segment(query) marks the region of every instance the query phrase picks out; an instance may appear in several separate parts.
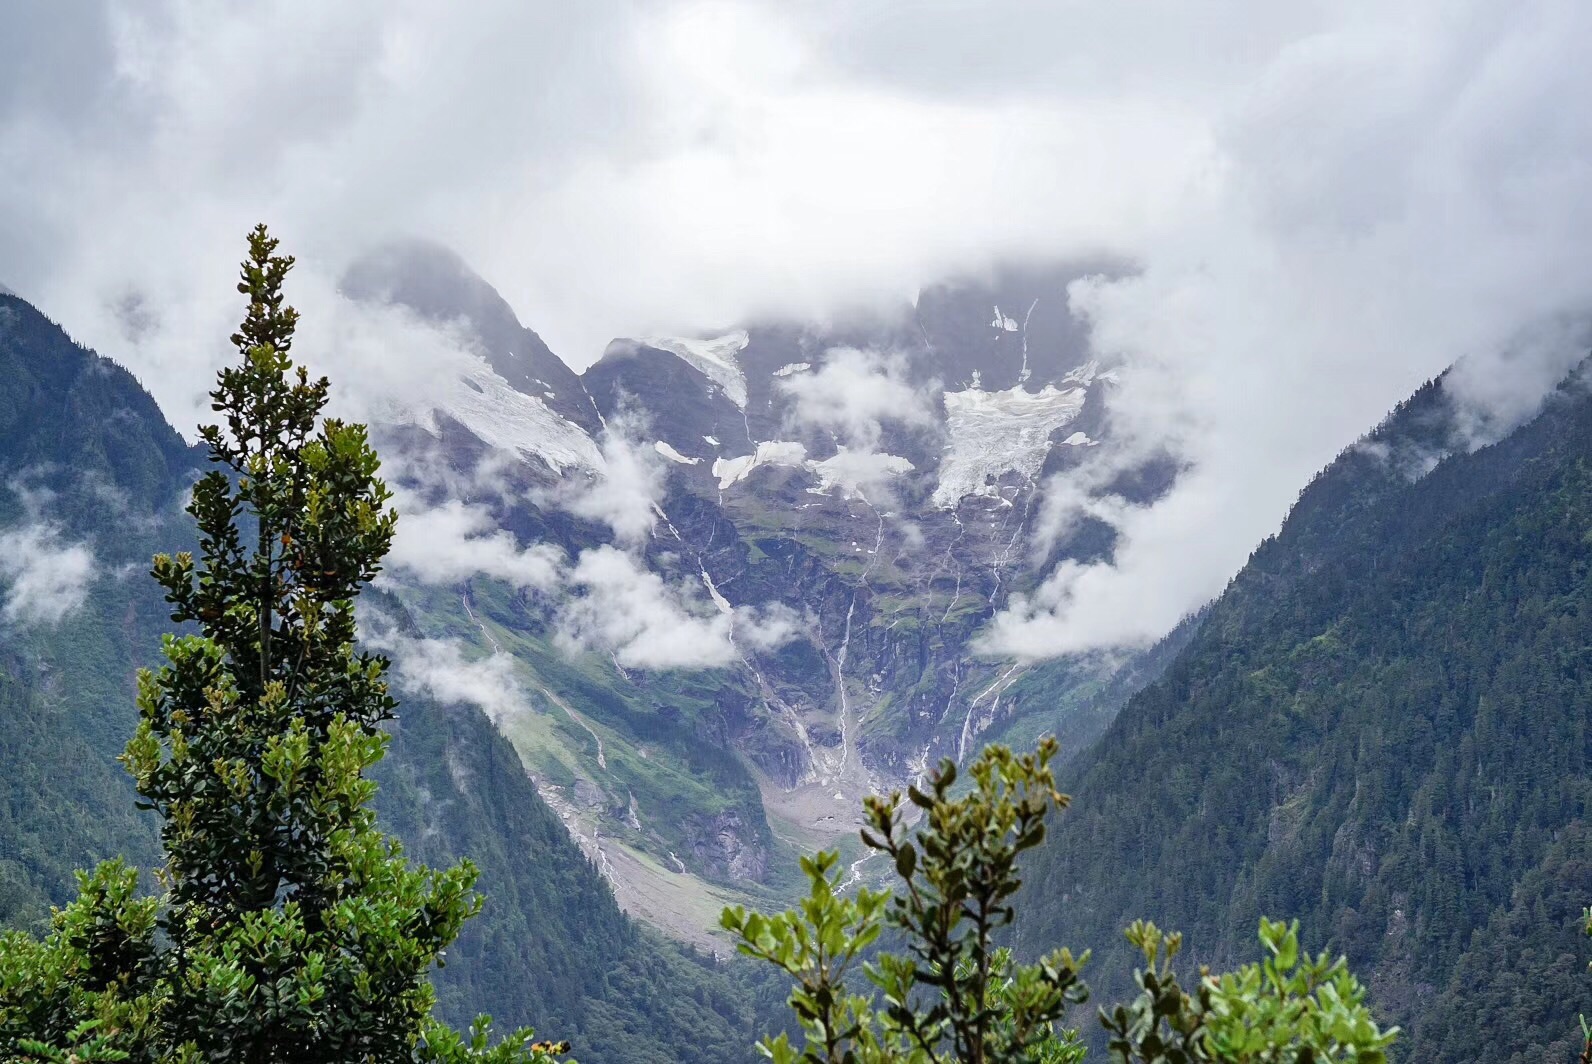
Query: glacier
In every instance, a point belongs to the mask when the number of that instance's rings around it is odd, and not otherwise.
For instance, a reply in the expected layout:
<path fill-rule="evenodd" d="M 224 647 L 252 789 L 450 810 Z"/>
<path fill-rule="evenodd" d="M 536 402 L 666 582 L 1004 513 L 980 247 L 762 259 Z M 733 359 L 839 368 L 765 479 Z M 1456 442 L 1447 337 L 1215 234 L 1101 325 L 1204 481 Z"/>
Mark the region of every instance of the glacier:
<path fill-rule="evenodd" d="M 719 481 L 721 491 L 744 479 L 756 468 L 767 465 L 802 467 L 806 461 L 806 448 L 802 443 L 791 441 L 765 441 L 758 443 L 755 453 L 728 459 L 719 458 L 714 461 L 711 472 Z"/>
<path fill-rule="evenodd" d="M 749 344 L 749 334 L 744 330 L 736 330 L 715 338 L 701 339 L 670 337 L 648 337 L 640 341 L 643 345 L 672 353 L 716 383 L 736 406 L 744 410 L 748 401 L 747 381 L 739 360 L 739 354 Z"/>
<path fill-rule="evenodd" d="M 1031 481 L 1041 470 L 1054 432 L 1072 422 L 1081 412 L 1088 387 L 1059 389 L 1049 384 L 1037 392 L 1027 391 L 1021 384 L 1002 391 L 986 391 L 977 386 L 944 394 L 948 443 L 941 461 L 938 483 L 932 501 L 939 508 L 954 508 L 965 496 L 980 495 L 1001 498 L 996 480 L 1011 472 Z"/>
<path fill-rule="evenodd" d="M 489 446 L 525 457 L 538 457 L 555 473 L 562 474 L 567 468 L 597 473 L 606 467 L 598 445 L 582 428 L 552 410 L 542 399 L 520 392 L 483 363 L 456 377 L 438 381 L 439 395 L 433 397 L 429 408 L 417 420 L 421 427 L 434 435 L 440 434 L 434 416 L 439 413 L 457 422 Z"/>

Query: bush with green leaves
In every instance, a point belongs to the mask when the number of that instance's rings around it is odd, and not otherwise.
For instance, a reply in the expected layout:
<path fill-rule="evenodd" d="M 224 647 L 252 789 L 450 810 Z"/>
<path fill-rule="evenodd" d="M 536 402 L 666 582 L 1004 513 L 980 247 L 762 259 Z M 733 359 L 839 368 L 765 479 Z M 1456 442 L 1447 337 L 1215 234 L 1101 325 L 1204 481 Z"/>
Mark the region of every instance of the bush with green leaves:
<path fill-rule="evenodd" d="M 910 787 L 906 798 L 922 812 L 914 827 L 907 822 L 900 794 L 868 798 L 863 842 L 893 861 L 894 889 L 841 893 L 839 854 L 826 851 L 801 862 L 812 888 L 798 909 L 769 916 L 727 908 L 722 920 L 743 953 L 773 963 L 796 979 L 789 1001 L 803 1040 L 800 1050 L 783 1033 L 760 1046 L 776 1064 L 1078 1064 L 1086 1054 L 1075 1030 L 1064 1027 L 1067 1009 L 1088 996 L 1080 971 L 1087 958 L 1062 949 L 1033 964 L 1017 964 L 994 937 L 1013 917 L 1012 901 L 1021 885 L 1016 860 L 1043 839 L 1046 815 L 1069 801 L 1056 791 L 1049 766 L 1056 744 L 1046 738 L 1033 754 L 1018 757 L 1002 746 L 988 746 L 969 769 L 972 787 L 955 796 L 956 766 L 943 760 L 925 792 Z M 1146 958 L 1135 1001 L 1100 1012 L 1113 1062 L 1125 1064 L 1382 1064 L 1398 1031 L 1379 1029 L 1365 1004 L 1366 993 L 1341 958 L 1300 956 L 1297 926 L 1264 920 L 1259 933 L 1267 958 L 1218 977 L 1202 969 L 1193 993 L 1183 990 L 1171 966 L 1182 939 L 1140 921 L 1126 935 Z M 888 933 L 903 945 L 899 953 L 882 946 Z"/>
<path fill-rule="evenodd" d="M 1592 1025 L 1583 1014 L 1580 1018 L 1580 1023 L 1584 1045 L 1578 1064 L 1592 1064 Z M 1592 906 L 1583 911 L 1583 926 L 1588 937 L 1592 937 Z M 1589 964 L 1589 970 L 1592 970 L 1592 964 Z"/>
<path fill-rule="evenodd" d="M 798 1051 L 784 1034 L 762 1043 L 763 1052 L 778 1064 L 1073 1064 L 1083 1057 L 1074 1033 L 1060 1026 L 1067 1009 L 1085 997 L 1079 973 L 1083 960 L 1062 949 L 1034 964 L 1015 965 L 995 937 L 1013 918 L 1012 901 L 1020 886 L 1016 857 L 1042 841 L 1047 810 L 1067 801 L 1055 790 L 1049 762 L 1057 747 L 1051 739 L 1024 757 L 993 744 L 970 766 L 971 791 L 956 797 L 957 768 L 947 759 L 929 779 L 927 792 L 911 786 L 905 799 L 919 812 L 915 831 L 900 793 L 867 799 L 863 843 L 891 861 L 898 888 L 895 892 L 860 889 L 850 897 L 842 893 L 840 855 L 826 851 L 801 862 L 812 886 L 800 909 L 772 916 L 726 908 L 722 920 L 743 953 L 775 964 L 796 979 L 790 1002 L 805 1041 Z M 904 939 L 905 953 L 870 952 L 887 928 Z M 865 992 L 847 983 L 859 971 L 870 986 Z"/>
<path fill-rule="evenodd" d="M 1145 966 L 1134 974 L 1141 993 L 1131 1002 L 1100 1013 L 1108 1034 L 1111 1058 L 1118 1064 L 1386 1064 L 1386 1048 L 1395 1040 L 1398 1029 L 1380 1030 L 1365 1003 L 1366 992 L 1342 958 L 1332 959 L 1324 952 L 1312 957 L 1300 955 L 1297 925 L 1262 919 L 1258 936 L 1267 956 L 1261 961 L 1215 977 L 1202 967 L 1193 993 L 1183 990 L 1171 965 L 1182 945 L 1180 934 L 1163 932 L 1152 923 L 1135 922 L 1125 934 L 1145 958 Z"/>
<path fill-rule="evenodd" d="M 123 756 L 143 806 L 160 814 L 165 857 L 159 898 L 139 896 L 136 872 L 114 860 L 81 877 L 79 899 L 57 913 L 42 942 L 16 932 L 0 939 L 0 1058 L 9 1060 L 313 1062 L 488 1061 L 498 1064 L 550 1060 L 567 1047 L 533 1042 L 527 1029 L 493 1044 L 485 1017 L 465 1036 L 434 1022 L 429 974 L 482 903 L 469 862 L 441 870 L 410 866 L 397 842 L 378 830 L 370 804 L 376 788 L 365 773 L 383 757 L 396 704 L 385 683 L 386 659 L 357 650 L 354 600 L 379 570 L 397 521 L 364 426 L 322 417 L 330 389 L 289 358 L 297 319 L 281 290 L 291 265 L 262 225 L 252 232 L 238 290 L 249 298 L 247 316 L 233 340 L 241 362 L 222 371 L 211 399 L 223 422 L 200 430 L 217 467 L 196 483 L 189 510 L 200 528 L 200 555 L 157 556 L 153 572 L 185 633 L 165 638 L 165 666 L 139 676 L 140 723 Z"/>

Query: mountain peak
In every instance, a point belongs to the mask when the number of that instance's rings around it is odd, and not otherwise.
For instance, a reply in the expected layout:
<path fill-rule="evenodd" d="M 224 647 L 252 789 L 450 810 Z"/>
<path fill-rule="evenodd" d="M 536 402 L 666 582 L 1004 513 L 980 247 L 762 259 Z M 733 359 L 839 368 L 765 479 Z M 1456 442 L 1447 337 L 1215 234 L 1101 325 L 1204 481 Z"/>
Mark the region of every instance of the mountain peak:
<path fill-rule="evenodd" d="M 198 461 L 151 397 L 126 368 L 77 344 L 57 323 L 19 296 L 0 293 L 0 379 L 7 381 L 0 405 L 0 484 L 23 476 L 58 494 L 61 506 L 91 510 L 100 503 L 78 489 L 85 476 L 136 496 L 166 499 L 181 488 Z"/>
<path fill-rule="evenodd" d="M 489 366 L 516 390 L 541 400 L 552 410 L 591 434 L 601 427 L 596 410 L 573 372 L 534 331 L 524 326 L 503 296 L 449 247 L 421 238 L 402 238 L 385 243 L 357 259 L 346 269 L 339 286 L 344 295 L 357 301 L 388 303 L 401 306 L 430 322 L 465 321 L 474 332 Z"/>

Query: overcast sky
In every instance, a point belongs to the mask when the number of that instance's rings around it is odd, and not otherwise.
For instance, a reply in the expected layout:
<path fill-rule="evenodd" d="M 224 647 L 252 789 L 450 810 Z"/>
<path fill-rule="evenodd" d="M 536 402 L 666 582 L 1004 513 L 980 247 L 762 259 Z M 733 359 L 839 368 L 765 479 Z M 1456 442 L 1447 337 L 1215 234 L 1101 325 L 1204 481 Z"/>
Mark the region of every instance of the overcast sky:
<path fill-rule="evenodd" d="M 299 305 L 311 312 L 343 265 L 374 242 L 400 233 L 436 237 L 457 249 L 578 369 L 613 336 L 726 324 L 761 310 L 813 314 L 844 305 L 910 296 L 920 283 L 1018 256 L 1120 255 L 1142 266 L 1136 277 L 1074 291 L 1101 350 L 1130 364 L 1113 414 L 1122 435 L 1175 443 L 1196 469 L 1161 506 L 1113 516 L 1126 536 L 1115 568 L 1063 573 L 1000 629 L 1001 648 L 1035 654 L 1150 637 L 1218 590 L 1314 471 L 1420 382 L 1462 355 L 1490 356 L 1522 331 L 1585 309 L 1592 282 L 1592 5 L 1583 0 L 1297 2 L 926 0 L 715 2 L 312 0 L 258 4 L 9 0 L 0 56 L 0 281 L 35 301 L 82 340 L 132 366 L 183 428 L 191 424 L 236 312 L 230 277 L 248 225 L 265 219 L 301 258 Z M 1562 340 L 1468 375 L 1466 401 L 1520 404 L 1569 357 Z M 423 382 L 428 367 L 408 364 L 395 378 Z"/>

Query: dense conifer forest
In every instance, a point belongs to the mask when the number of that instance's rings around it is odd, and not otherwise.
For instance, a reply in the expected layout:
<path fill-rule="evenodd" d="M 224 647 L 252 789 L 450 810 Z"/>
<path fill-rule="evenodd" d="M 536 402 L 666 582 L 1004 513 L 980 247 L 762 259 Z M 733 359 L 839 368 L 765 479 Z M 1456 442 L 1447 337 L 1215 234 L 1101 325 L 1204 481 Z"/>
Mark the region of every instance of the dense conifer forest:
<path fill-rule="evenodd" d="M 1422 467 L 1452 427 L 1440 382 L 1430 384 L 1305 489 L 1281 534 L 1261 545 L 1160 680 L 1138 695 L 1062 779 L 1077 800 L 1060 819 L 1029 884 L 1023 941 L 1110 944 L 1115 929 L 1144 914 L 1185 932 L 1194 959 L 1219 965 L 1241 954 L 1261 914 L 1298 916 L 1307 938 L 1344 952 L 1370 983 L 1379 1009 L 1409 1032 L 1395 1051 L 1410 1062 L 1566 1060 L 1581 1045 L 1569 1009 L 1584 984 L 1580 912 L 1592 892 L 1592 714 L 1592 399 L 1578 376 L 1559 389 L 1539 418 L 1493 446 Z M 1125 949 L 1098 953 L 1102 989 L 1121 979 Z"/>

